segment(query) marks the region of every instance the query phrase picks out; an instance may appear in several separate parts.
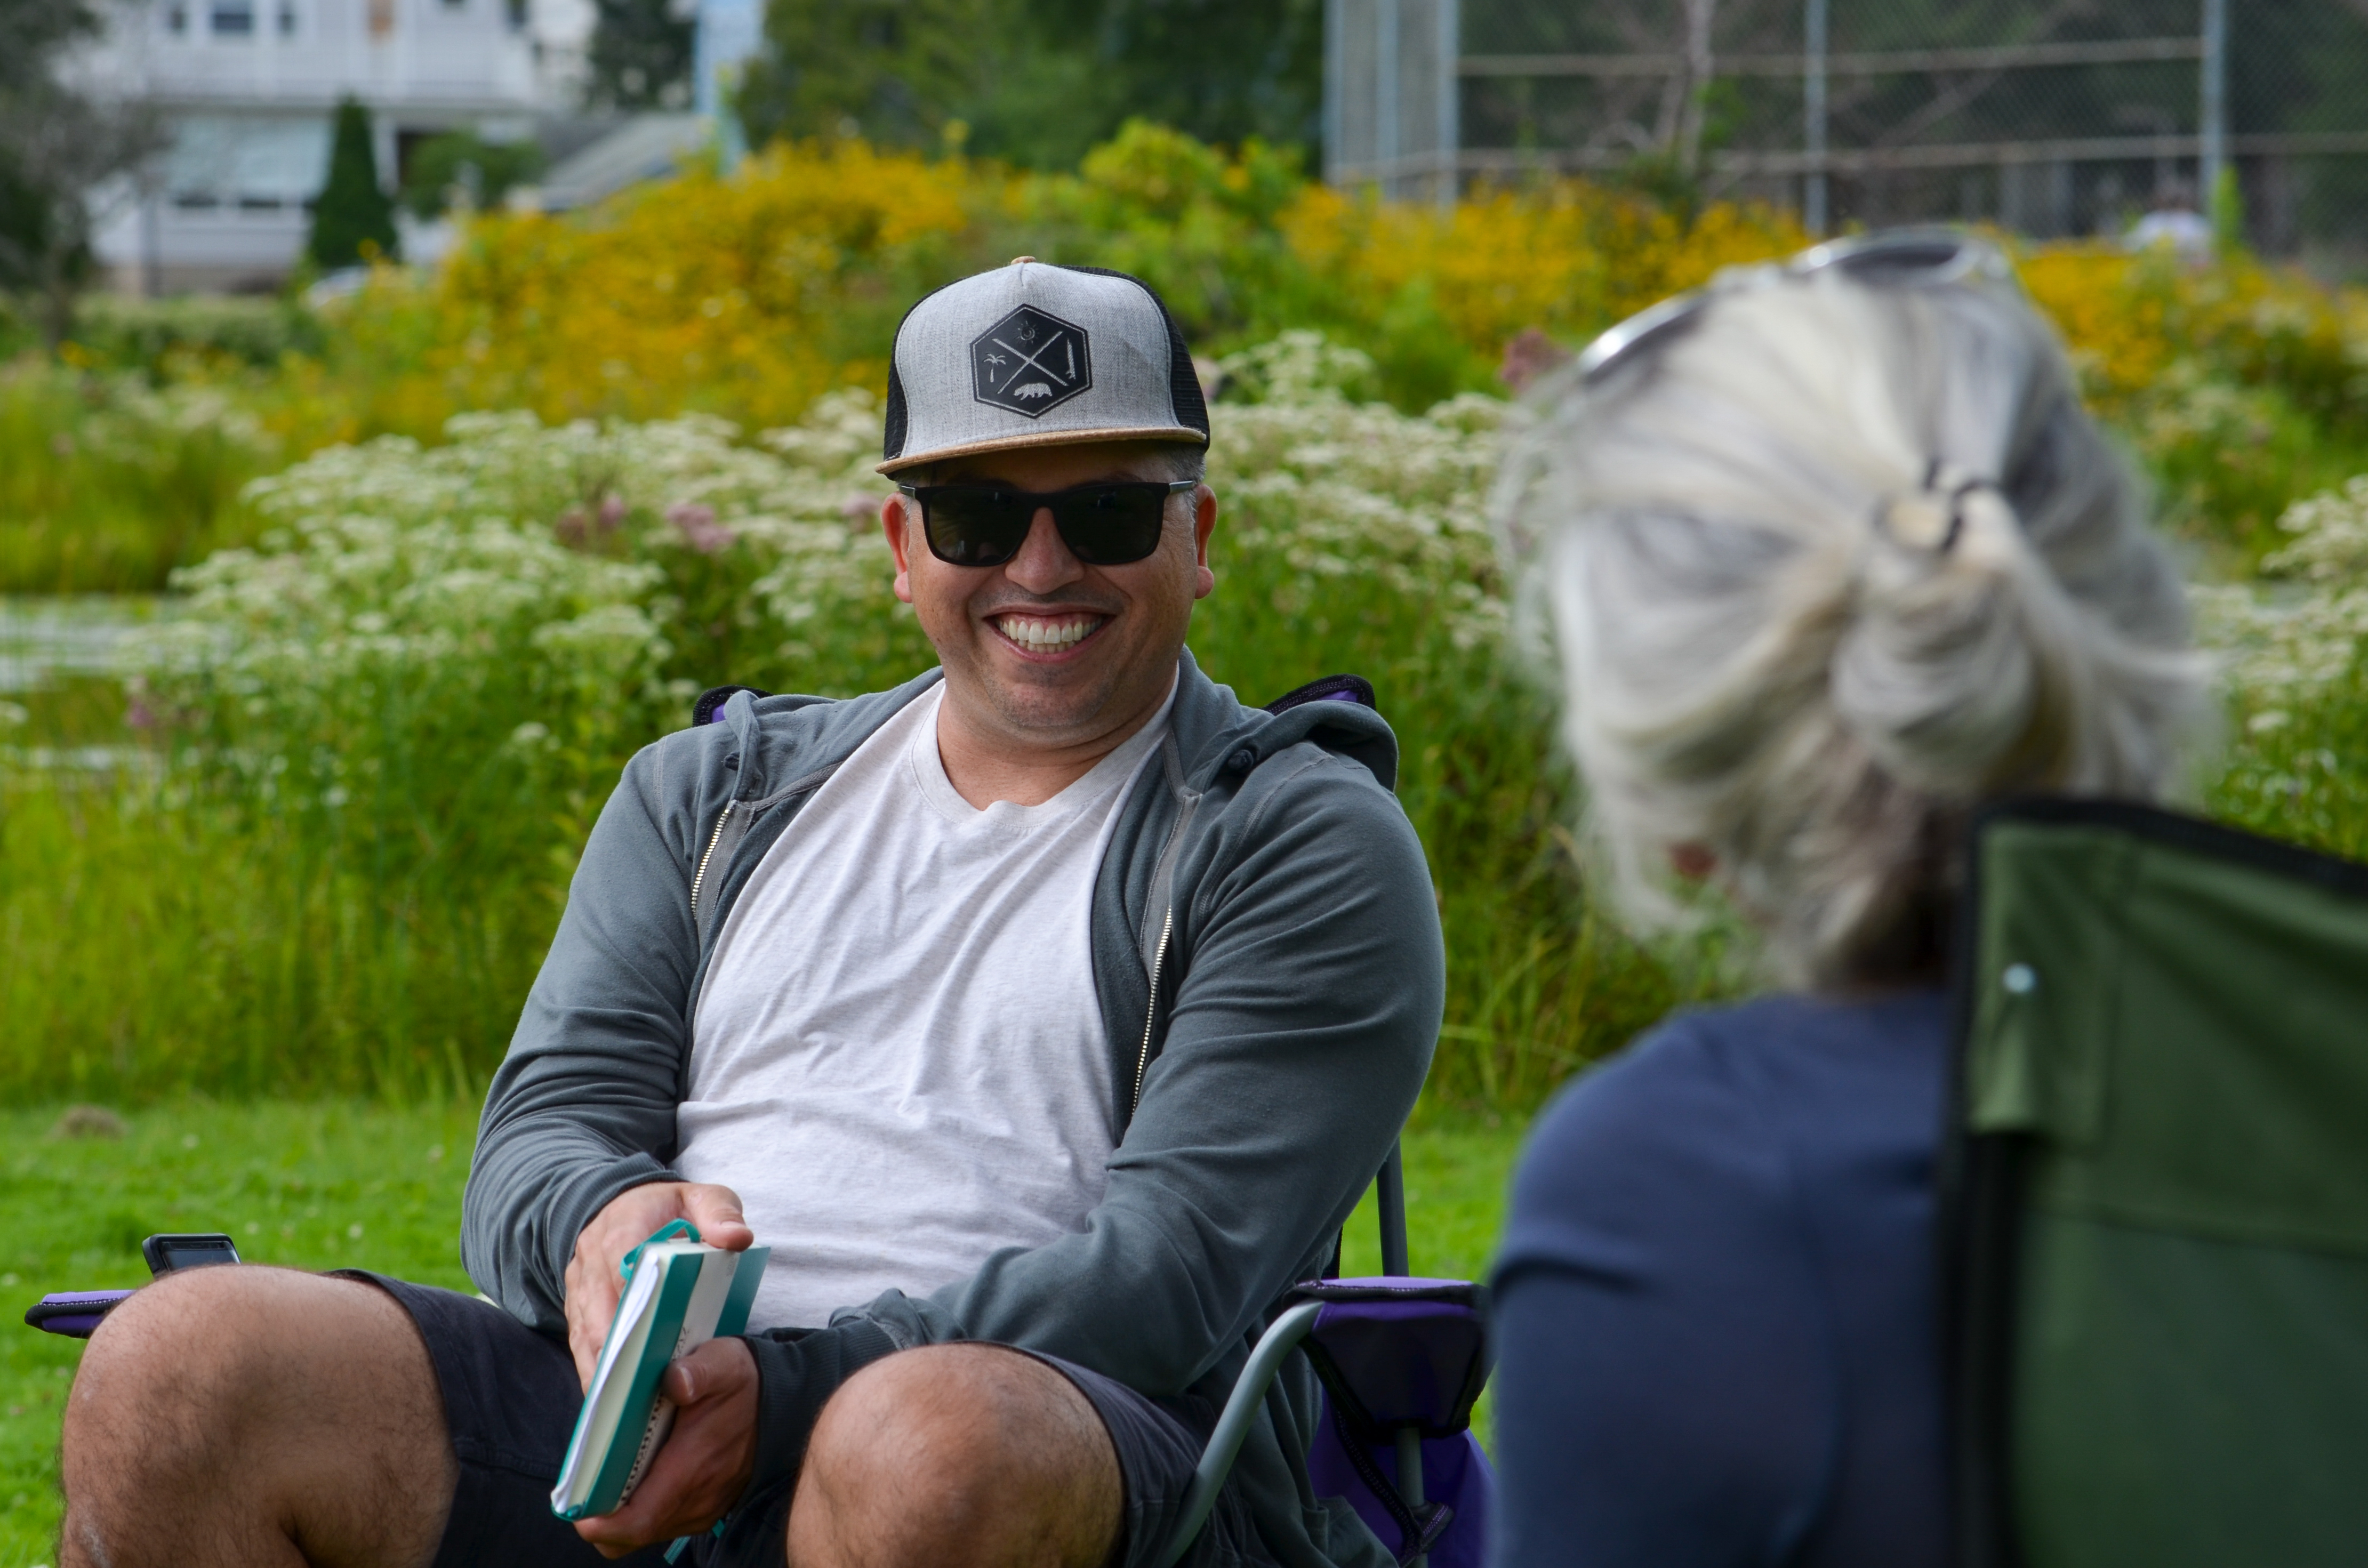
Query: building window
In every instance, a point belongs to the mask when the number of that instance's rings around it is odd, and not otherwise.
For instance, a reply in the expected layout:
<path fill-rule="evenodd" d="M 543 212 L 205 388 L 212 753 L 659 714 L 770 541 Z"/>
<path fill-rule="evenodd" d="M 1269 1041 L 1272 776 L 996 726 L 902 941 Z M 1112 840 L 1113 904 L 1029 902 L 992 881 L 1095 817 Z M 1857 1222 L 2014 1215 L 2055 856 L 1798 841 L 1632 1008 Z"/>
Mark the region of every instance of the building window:
<path fill-rule="evenodd" d="M 211 15 L 211 29 L 215 36 L 249 37 L 256 31 L 254 0 L 212 0 Z"/>
<path fill-rule="evenodd" d="M 284 38 L 292 38 L 298 30 L 298 18 L 296 7 L 292 0 L 280 0 L 277 15 L 279 34 Z"/>
<path fill-rule="evenodd" d="M 176 3 L 166 6 L 165 13 L 165 25 L 169 33 L 175 36 L 184 36 L 188 29 L 188 11 L 185 5 Z"/>

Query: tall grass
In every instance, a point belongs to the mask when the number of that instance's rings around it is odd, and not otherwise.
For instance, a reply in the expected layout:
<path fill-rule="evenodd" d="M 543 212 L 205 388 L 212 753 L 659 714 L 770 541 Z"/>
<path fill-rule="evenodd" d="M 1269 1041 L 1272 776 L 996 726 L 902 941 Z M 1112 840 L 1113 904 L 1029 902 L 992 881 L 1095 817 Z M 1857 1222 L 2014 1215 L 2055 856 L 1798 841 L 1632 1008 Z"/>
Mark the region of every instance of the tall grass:
<path fill-rule="evenodd" d="M 0 594 L 158 591 L 175 568 L 248 535 L 247 520 L 236 501 L 240 488 L 272 462 L 277 446 L 233 396 L 217 389 L 186 383 L 155 392 L 138 375 L 88 373 L 27 361 L 0 369 Z"/>
<path fill-rule="evenodd" d="M 835 694 L 878 688 L 932 662 L 909 613 L 890 597 L 872 458 L 877 407 L 852 392 L 751 445 L 712 420 L 547 429 L 529 416 L 470 416 L 433 449 L 397 439 L 321 454 L 251 493 L 260 540 L 182 574 L 177 609 L 141 639 L 133 692 L 135 763 L 105 777 L 15 776 L 0 790 L 0 1093 L 140 1099 L 171 1092 L 422 1094 L 476 1082 L 495 1063 L 560 908 L 575 854 L 625 756 L 685 719 L 694 691 L 722 680 Z M 1219 408 L 1219 591 L 1198 610 L 1190 641 L 1205 669 L 1255 704 L 1335 670 L 1366 674 L 1402 740 L 1401 797 L 1429 851 L 1451 945 L 1451 1025 L 1433 1090 L 1457 1103 L 1522 1105 L 1702 983 L 1633 946 L 1590 912 L 1569 849 L 1544 698 L 1502 658 L 1503 608 L 1481 506 L 1505 404 L 1469 397 L 1417 418 L 1341 396 L 1373 367 L 1306 335 L 1235 363 L 1267 401 Z"/>
<path fill-rule="evenodd" d="M 258 541 L 183 572 L 174 611 L 139 638 L 126 726 L 92 694 L 64 738 L 118 747 L 128 760 L 100 774 L 12 767 L 0 735 L 0 1095 L 142 1099 L 174 1092 L 463 1094 L 497 1062 L 595 812 L 632 749 L 680 722 L 697 688 L 725 680 L 835 695 L 881 687 L 931 662 L 909 613 L 891 598 L 871 460 L 877 407 L 847 392 L 795 426 L 746 440 L 715 419 L 548 428 L 525 415 L 459 418 L 436 449 L 397 438 L 323 453 L 249 492 Z M 1416 417 L 1342 394 L 1373 379 L 1366 358 L 1300 334 L 1228 361 L 1259 403 L 1219 404 L 1213 479 L 1226 503 L 1213 553 L 1220 588 L 1196 609 L 1190 642 L 1204 668 L 1253 704 L 1339 669 L 1368 676 L 1402 743 L 1401 799 L 1427 849 L 1449 943 L 1449 1012 L 1430 1089 L 1435 1103 L 1517 1110 L 1679 1003 L 1733 984 L 1745 957 L 1722 935 L 1663 949 L 1638 947 L 1592 897 L 1572 840 L 1573 790 L 1554 757 L 1552 702 L 1506 655 L 1504 592 L 1482 510 L 1506 403 L 1466 395 Z M 2225 587 L 2203 601 L 2237 683 L 2229 742 L 2204 792 L 2212 809 L 2263 830 L 2355 854 L 2368 847 L 2368 794 L 2356 776 L 2368 735 L 2368 687 L 2356 654 L 2368 616 L 2367 488 L 2289 509 L 2262 569 L 2289 580 L 2271 592 Z"/>

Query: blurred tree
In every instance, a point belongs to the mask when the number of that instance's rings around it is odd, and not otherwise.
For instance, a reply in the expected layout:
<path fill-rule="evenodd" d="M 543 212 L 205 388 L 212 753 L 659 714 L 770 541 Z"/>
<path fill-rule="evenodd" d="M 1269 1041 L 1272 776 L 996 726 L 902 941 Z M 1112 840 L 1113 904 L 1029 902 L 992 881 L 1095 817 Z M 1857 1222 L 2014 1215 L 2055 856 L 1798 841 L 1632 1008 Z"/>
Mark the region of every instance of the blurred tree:
<path fill-rule="evenodd" d="M 1086 53 L 1108 92 L 1098 142 L 1129 118 L 1143 118 L 1175 127 L 1208 142 L 1234 145 L 1253 135 L 1271 144 L 1313 147 L 1320 138 L 1323 0 L 1022 0 L 1039 36 L 1050 47 L 1070 47 Z"/>
<path fill-rule="evenodd" d="M 306 254 L 324 271 L 399 255 L 392 199 L 380 184 L 372 150 L 369 116 L 359 102 L 348 97 L 337 108 L 327 179 L 314 210 Z"/>
<path fill-rule="evenodd" d="M 1274 144 L 1312 146 L 1319 131 L 1322 0 L 768 0 L 766 57 L 752 63 L 740 100 L 751 144 L 780 136 L 860 134 L 876 142 L 932 148 L 946 142 L 1029 166 L 1068 167 L 1132 118 L 1169 124 L 1211 142 L 1234 145 L 1254 136 Z"/>
<path fill-rule="evenodd" d="M 586 95 L 593 107 L 639 111 L 683 109 L 691 102 L 695 3 L 690 0 L 595 0 L 597 17 L 589 48 L 590 81 Z"/>
<path fill-rule="evenodd" d="M 31 313 L 53 350 L 72 330 L 75 297 L 97 271 L 90 240 L 111 206 L 138 194 L 137 175 L 164 143 L 161 123 L 143 105 L 102 101 L 71 90 L 54 74 L 57 56 L 66 46 L 98 30 L 97 16 L 85 0 L 0 0 L 0 288 L 29 297 Z"/>
<path fill-rule="evenodd" d="M 769 0 L 766 23 L 768 49 L 744 75 L 739 102 L 752 145 L 769 139 L 859 134 L 879 144 L 934 146 L 974 102 L 992 73 L 990 65 L 1016 17 L 1015 0 Z"/>
<path fill-rule="evenodd" d="M 532 141 L 495 142 L 468 131 L 456 131 L 432 138 L 414 150 L 400 199 L 404 207 L 424 222 L 443 214 L 464 192 L 467 206 L 475 211 L 498 207 L 511 187 L 532 179 L 541 171 L 542 150 Z"/>

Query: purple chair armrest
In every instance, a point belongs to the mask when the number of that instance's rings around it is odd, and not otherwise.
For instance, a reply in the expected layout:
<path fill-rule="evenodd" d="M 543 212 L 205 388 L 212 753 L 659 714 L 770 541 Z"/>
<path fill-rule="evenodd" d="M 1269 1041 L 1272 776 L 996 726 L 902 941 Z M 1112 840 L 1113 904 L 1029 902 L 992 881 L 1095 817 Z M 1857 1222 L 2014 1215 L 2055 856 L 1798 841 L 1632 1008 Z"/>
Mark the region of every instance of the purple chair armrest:
<path fill-rule="evenodd" d="M 78 1338 L 88 1338 L 109 1311 L 132 1293 L 129 1289 L 51 1293 L 26 1311 L 25 1323 L 46 1332 Z"/>

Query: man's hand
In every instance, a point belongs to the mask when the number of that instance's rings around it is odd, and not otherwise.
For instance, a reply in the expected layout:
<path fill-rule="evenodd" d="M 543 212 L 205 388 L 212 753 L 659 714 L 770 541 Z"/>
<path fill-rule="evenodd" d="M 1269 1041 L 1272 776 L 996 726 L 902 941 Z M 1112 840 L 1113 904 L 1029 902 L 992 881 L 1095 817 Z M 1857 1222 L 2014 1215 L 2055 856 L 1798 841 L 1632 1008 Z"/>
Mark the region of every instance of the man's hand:
<path fill-rule="evenodd" d="M 626 1504 L 612 1514 L 576 1521 L 576 1531 L 606 1556 L 615 1558 L 651 1544 L 707 1531 L 739 1498 L 752 1477 L 755 1460 L 759 1378 L 753 1356 L 743 1340 L 710 1340 L 668 1367 L 660 1392 L 677 1406 L 671 1430 Z"/>
<path fill-rule="evenodd" d="M 649 1184 L 631 1188 L 611 1200 L 579 1234 L 564 1279 L 564 1306 L 570 1348 L 583 1388 L 587 1389 L 621 1294 L 620 1263 L 626 1254 L 672 1220 L 687 1219 L 707 1243 L 726 1251 L 742 1251 L 753 1243 L 753 1233 L 744 1220 L 739 1196 L 723 1186 L 674 1182 Z"/>

